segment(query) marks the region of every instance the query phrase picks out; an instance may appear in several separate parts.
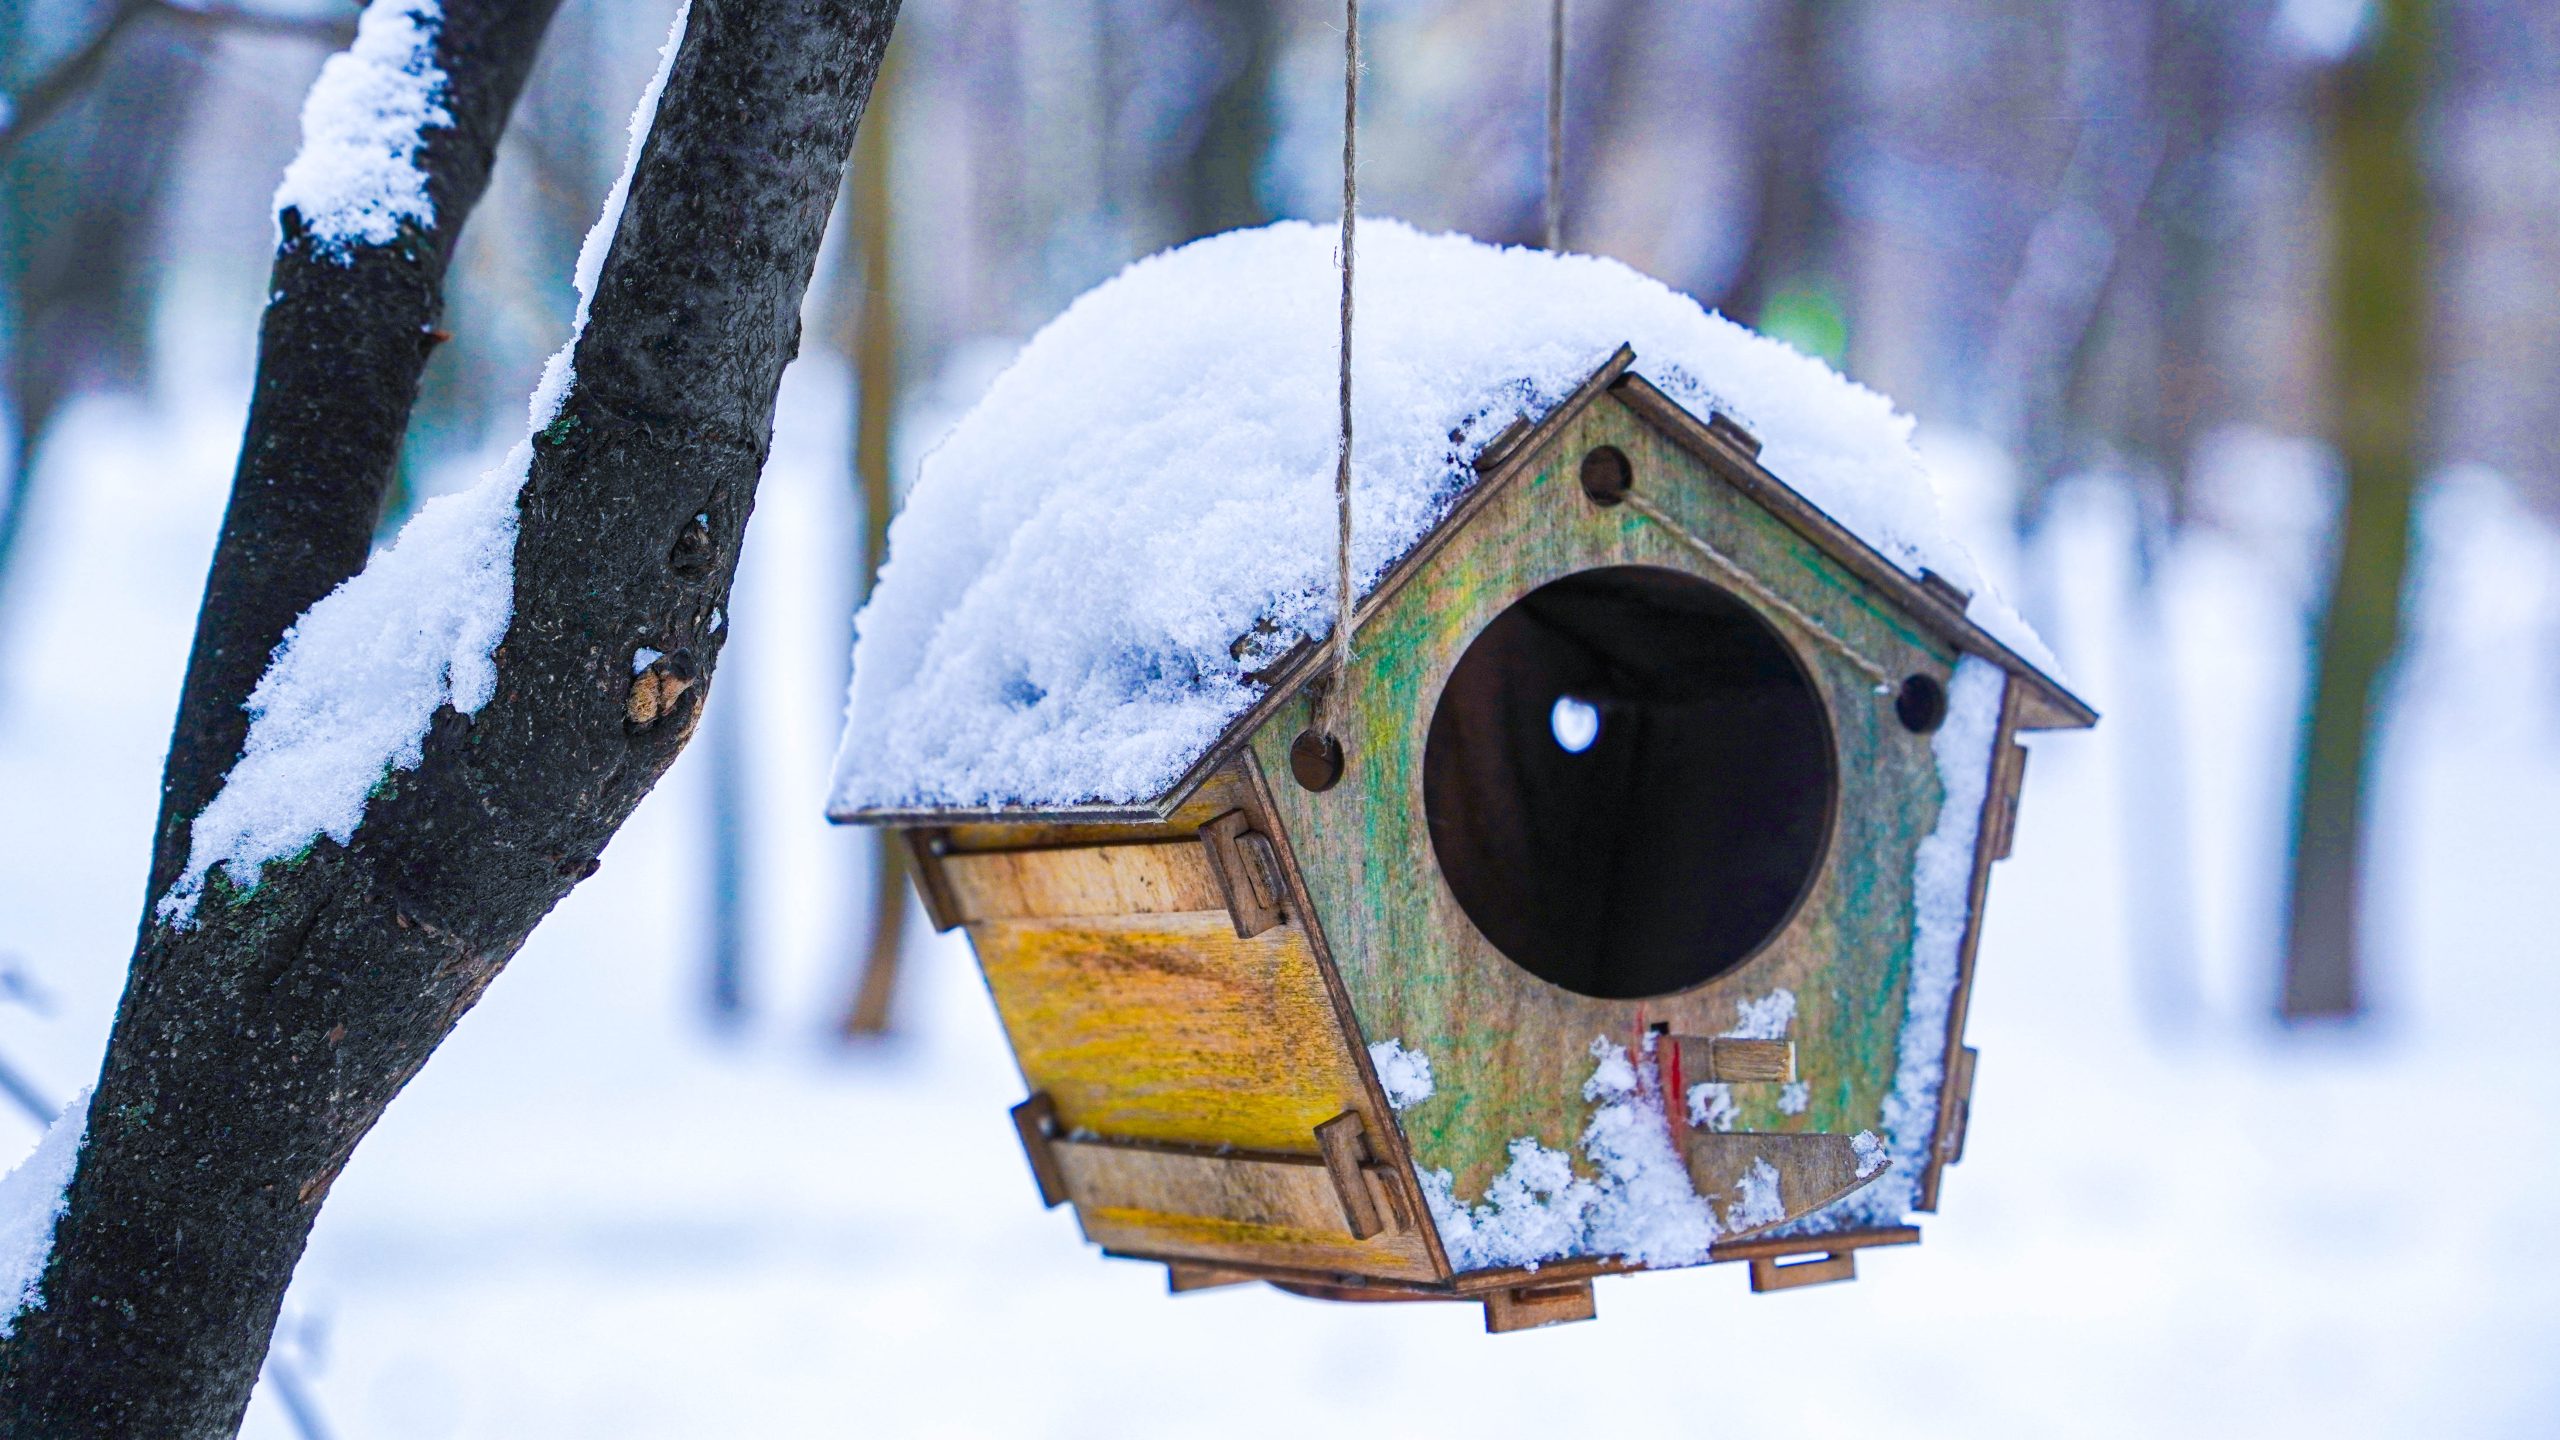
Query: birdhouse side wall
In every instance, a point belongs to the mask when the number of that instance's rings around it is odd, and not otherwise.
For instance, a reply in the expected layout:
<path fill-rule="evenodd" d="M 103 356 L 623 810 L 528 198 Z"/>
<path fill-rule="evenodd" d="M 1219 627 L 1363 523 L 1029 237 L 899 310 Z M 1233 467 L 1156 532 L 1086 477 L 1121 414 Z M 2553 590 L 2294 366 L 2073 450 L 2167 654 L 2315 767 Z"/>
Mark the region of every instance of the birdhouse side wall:
<path fill-rule="evenodd" d="M 1277 922 L 1246 936 L 1202 832 L 1226 814 L 1265 837 L 1274 829 L 1250 757 L 1238 757 L 1161 824 L 950 826 L 929 835 L 919 877 L 949 921 L 965 926 L 1028 1090 L 1045 1101 L 1049 1133 L 1039 1138 L 1089 1240 L 1122 1254 L 1422 1280 L 1446 1273 L 1414 1219 L 1420 1210 L 1374 1082 L 1351 1042 L 1346 1013 L 1293 899 L 1279 905 Z M 1377 1143 L 1369 1183 L 1390 1226 L 1371 1238 L 1352 1235 L 1325 1167 L 1318 1129 L 1349 1113 Z"/>

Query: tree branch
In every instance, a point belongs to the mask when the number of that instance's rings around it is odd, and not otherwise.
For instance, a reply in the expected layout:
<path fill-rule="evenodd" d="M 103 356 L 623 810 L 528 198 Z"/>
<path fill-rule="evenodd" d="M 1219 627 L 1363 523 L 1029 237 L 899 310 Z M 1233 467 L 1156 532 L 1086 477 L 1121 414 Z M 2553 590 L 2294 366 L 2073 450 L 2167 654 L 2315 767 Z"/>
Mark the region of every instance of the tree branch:
<path fill-rule="evenodd" d="M 236 1427 L 287 1281 L 327 1190 L 361 1138 L 542 918 L 579 879 L 691 734 L 726 631 L 723 612 L 770 435 L 778 379 L 799 342 L 799 308 L 857 122 L 896 14 L 896 0 L 696 0 L 597 288 L 564 405 L 534 443 L 513 556 L 513 621 L 495 655 L 495 694 L 472 716 L 440 710 L 415 768 L 386 775 L 346 845 L 323 838 L 248 891 L 209 886 L 190 929 L 146 923 L 40 1293 L 0 1355 L 0 1434 L 226 1436 Z M 645 645 L 666 658 L 636 679 L 629 661 Z"/>
<path fill-rule="evenodd" d="M 261 329 L 258 372 L 232 489 L 203 600 L 164 772 L 148 893 L 163 893 L 185 864 L 189 821 L 211 800 L 239 755 L 249 724 L 243 705 L 292 621 L 365 563 L 443 310 L 443 277 L 467 219 L 485 190 L 498 141 L 558 0 L 448 0 L 435 44 L 452 126 L 425 130 L 418 160 L 433 203 L 433 222 L 384 245 L 356 245 L 331 254 L 287 216 Z"/>

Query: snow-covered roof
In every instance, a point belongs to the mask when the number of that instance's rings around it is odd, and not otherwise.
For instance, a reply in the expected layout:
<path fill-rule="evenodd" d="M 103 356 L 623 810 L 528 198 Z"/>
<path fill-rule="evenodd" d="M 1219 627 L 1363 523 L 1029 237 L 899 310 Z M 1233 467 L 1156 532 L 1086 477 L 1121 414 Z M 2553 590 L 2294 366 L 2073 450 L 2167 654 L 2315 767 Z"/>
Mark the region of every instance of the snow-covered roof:
<path fill-rule="evenodd" d="M 830 811 L 1144 806 L 1159 799 L 1263 694 L 1253 669 L 1296 640 L 1324 635 L 1333 615 L 1337 277 L 1332 229 L 1287 222 L 1207 239 L 1139 262 L 1078 300 L 1038 334 L 928 457 L 895 525 L 877 591 L 858 619 L 853 679 Z M 1514 421 L 1544 416 L 1625 344 L 1639 373 L 1700 418 L 1721 410 L 1757 434 L 1768 469 L 1913 577 L 1926 568 L 1974 595 L 1968 618 L 2033 663 L 2051 668 L 2047 653 L 1949 531 L 1911 440 L 1913 422 L 1882 396 L 1610 259 L 1507 248 L 1366 219 L 1359 229 L 1355 333 L 1354 576 L 1363 595 L 1444 517 L 1472 480 L 1475 456 Z M 1230 647 L 1249 632 L 1271 640 L 1240 659 Z"/>

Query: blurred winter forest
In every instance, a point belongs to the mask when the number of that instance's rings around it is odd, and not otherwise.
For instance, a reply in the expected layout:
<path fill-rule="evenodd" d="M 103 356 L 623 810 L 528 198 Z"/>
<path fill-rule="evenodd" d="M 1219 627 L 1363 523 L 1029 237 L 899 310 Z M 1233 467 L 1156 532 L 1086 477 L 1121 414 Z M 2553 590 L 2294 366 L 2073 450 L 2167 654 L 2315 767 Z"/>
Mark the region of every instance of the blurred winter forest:
<path fill-rule="evenodd" d="M 1815 1347 L 1872 1376 L 1821 1402 L 1736 1401 L 1783 1432 L 2549 1433 L 2560 1391 L 2541 1364 L 2560 1314 L 2499 1238 L 2546 1220 L 2557 1063 L 2526 1022 L 2549 982 L 2560 670 L 2560 6 L 2507 0 L 1570 0 L 1564 235 L 1831 361 L 1910 411 L 1958 523 L 2108 720 L 2096 735 L 2040 741 L 2019 854 L 1995 884 L 1977 1027 L 1987 1056 L 1973 1161 L 1952 1177 L 1941 1239 L 1830 1295 L 1751 1300 L 1672 1277 L 1536 1352 L 1589 1364 L 1690 1331 L 1741 1374 L 1803 1371 Z M 817 281 L 738 605 L 740 639 L 699 747 L 360 1157 L 322 1226 L 278 1349 L 317 1379 L 252 1411 L 251 1434 L 320 1421 L 351 1435 L 838 1433 L 830 1414 L 871 1413 L 883 1433 L 1173 1433 L 1224 1384 L 1287 1392 L 1248 1434 L 1347 1415 L 1459 1418 L 1500 1433 L 1574 1413 L 1561 1393 L 1500 1405 L 1506 1352 L 1451 1318 L 1326 1311 L 1275 1296 L 1165 1301 L 1036 1209 L 1001 1116 L 1015 1083 L 963 953 L 930 935 L 870 836 L 817 822 L 858 594 L 914 462 L 1034 328 L 1129 260 L 1195 237 L 1339 207 L 1341 10 L 1332 0 L 908 0 Z M 148 851 L 152 782 L 237 434 L 300 95 L 357 12 L 323 0 L 6 0 L 0 7 L 0 336 L 6 371 L 0 559 L 0 1080 L 45 1115 L 93 1072 Z M 566 276 L 612 176 L 673 0 L 567 0 L 464 240 L 385 530 L 492 464 L 575 303 Z M 1542 234 L 1548 6 L 1544 0 L 1369 0 L 1362 209 L 1521 245 Z M 2443 1195 L 2422 1177 L 2429 1135 L 2510 1155 Z M 1104 1362 L 1081 1332 L 1091 1286 L 1133 1350 Z M 940 1400 L 977 1359 L 1009 1384 Z M 2203 1396 L 2139 1383 L 2181 1366 Z M 2078 1303 L 2008 1302 L 2042 1284 Z"/>

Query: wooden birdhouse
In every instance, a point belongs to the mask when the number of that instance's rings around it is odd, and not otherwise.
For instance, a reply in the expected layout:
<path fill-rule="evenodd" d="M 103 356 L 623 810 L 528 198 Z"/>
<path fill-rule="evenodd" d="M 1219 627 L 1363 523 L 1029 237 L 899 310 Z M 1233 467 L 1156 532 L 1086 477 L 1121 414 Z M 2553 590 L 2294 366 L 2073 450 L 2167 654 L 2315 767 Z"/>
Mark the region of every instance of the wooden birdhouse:
<path fill-rule="evenodd" d="M 1943 1168 L 1962 1156 L 1976 1060 L 1963 1035 L 1985 888 L 2013 833 L 2028 730 L 2089 726 L 2090 709 L 1967 616 L 1967 595 L 1929 574 L 1911 575 L 1761 466 L 1756 438 L 1722 415 L 1693 413 L 1635 371 L 1623 348 L 1566 397 L 1482 446 L 1463 494 L 1368 588 L 1346 674 L 1305 638 L 1267 659 L 1252 704 L 1201 743 L 1175 779 L 1134 803 L 839 805 L 834 819 L 895 828 L 935 925 L 967 930 L 1029 1093 L 1013 1116 L 1043 1200 L 1073 1206 L 1086 1238 L 1113 1256 L 1166 1263 L 1175 1291 L 1257 1279 L 1323 1298 L 1480 1300 L 1495 1331 L 1590 1317 L 1595 1275 L 1722 1261 L 1748 1262 L 1754 1291 L 1852 1278 L 1856 1249 L 1917 1241 L 1907 1213 L 1936 1207 Z"/>

